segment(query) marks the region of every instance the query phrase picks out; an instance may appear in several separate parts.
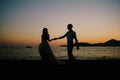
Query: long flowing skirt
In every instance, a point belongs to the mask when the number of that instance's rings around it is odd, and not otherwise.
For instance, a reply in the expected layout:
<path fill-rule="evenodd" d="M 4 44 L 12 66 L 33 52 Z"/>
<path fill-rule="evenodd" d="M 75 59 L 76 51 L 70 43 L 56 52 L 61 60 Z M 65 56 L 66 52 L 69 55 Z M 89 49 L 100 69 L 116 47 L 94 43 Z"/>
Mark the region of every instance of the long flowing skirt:
<path fill-rule="evenodd" d="M 43 60 L 44 61 L 48 63 L 48 64 L 52 64 L 50 63 L 55 64 L 60 64 L 62 63 L 58 60 L 57 60 L 50 47 L 48 43 L 49 42 L 42 42 L 39 46 L 39 52 Z"/>

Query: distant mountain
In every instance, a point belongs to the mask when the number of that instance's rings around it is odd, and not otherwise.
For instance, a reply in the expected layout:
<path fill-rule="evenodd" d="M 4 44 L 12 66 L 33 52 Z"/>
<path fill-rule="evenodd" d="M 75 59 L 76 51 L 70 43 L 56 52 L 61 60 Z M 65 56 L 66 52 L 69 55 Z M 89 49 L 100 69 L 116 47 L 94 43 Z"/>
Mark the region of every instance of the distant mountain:
<path fill-rule="evenodd" d="M 105 46 L 120 46 L 120 41 L 113 39 L 110 40 L 104 43 Z"/>
<path fill-rule="evenodd" d="M 98 43 L 92 44 L 85 42 L 81 42 L 77 44 L 80 46 L 120 46 L 120 41 L 114 39 L 110 39 L 112 40 L 109 40 L 103 43 Z M 61 47 L 65 47 L 67 45 L 60 45 Z M 75 46 L 75 45 L 74 44 L 74 46 Z"/>

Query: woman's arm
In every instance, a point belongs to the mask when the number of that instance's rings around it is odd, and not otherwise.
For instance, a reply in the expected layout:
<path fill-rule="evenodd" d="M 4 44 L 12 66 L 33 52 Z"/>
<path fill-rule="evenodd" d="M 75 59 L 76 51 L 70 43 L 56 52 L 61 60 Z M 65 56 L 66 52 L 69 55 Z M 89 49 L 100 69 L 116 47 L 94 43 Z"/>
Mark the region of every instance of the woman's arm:
<path fill-rule="evenodd" d="M 49 34 L 47 37 L 47 38 L 49 42 L 51 41 L 50 38 Z"/>

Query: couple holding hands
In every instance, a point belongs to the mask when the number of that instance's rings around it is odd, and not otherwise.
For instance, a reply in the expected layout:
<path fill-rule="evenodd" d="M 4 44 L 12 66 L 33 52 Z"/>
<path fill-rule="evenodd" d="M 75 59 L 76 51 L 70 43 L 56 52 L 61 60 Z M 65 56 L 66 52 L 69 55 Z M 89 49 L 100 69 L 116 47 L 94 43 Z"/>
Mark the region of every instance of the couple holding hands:
<path fill-rule="evenodd" d="M 67 37 L 67 49 L 69 61 L 74 61 L 75 59 L 72 53 L 73 49 L 73 43 L 74 45 L 73 41 L 75 38 L 75 44 L 77 48 L 77 51 L 79 49 L 78 42 L 76 34 L 76 32 L 72 30 L 73 26 L 72 24 L 68 24 L 67 26 L 68 32 L 66 32 L 63 36 L 56 38 L 54 38 L 50 40 L 49 33 L 48 34 L 48 29 L 47 28 L 43 28 L 43 33 L 41 37 L 41 42 L 39 46 L 39 52 L 41 56 L 42 60 L 50 64 L 52 63 L 53 64 L 64 64 L 57 59 L 52 51 L 50 46 L 48 42 L 49 40 L 49 42 L 53 40 L 61 39 L 65 37 Z"/>

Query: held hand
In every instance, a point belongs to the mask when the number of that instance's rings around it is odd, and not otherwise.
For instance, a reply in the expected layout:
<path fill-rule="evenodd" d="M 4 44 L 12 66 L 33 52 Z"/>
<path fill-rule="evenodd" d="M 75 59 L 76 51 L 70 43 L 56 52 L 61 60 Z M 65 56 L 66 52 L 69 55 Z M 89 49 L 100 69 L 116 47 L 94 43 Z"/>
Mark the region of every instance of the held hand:
<path fill-rule="evenodd" d="M 53 41 L 51 40 L 53 39 L 49 40 L 49 42 Z"/>
<path fill-rule="evenodd" d="M 76 44 L 77 50 L 79 50 L 79 46 L 77 42 Z"/>
<path fill-rule="evenodd" d="M 56 40 L 56 38 L 52 38 L 54 39 L 49 40 L 49 42 L 54 41 L 52 40 Z"/>

